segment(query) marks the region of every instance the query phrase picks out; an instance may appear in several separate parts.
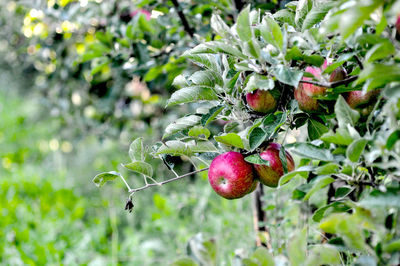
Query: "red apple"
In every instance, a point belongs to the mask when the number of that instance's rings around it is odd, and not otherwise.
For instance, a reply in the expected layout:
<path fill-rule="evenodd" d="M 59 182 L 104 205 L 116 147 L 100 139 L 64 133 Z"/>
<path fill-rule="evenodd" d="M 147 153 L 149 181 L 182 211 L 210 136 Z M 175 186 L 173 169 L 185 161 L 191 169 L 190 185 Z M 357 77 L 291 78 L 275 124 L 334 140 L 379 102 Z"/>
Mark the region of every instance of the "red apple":
<path fill-rule="evenodd" d="M 327 88 L 318 86 L 312 84 L 304 83 L 300 83 L 298 87 L 295 89 L 294 94 L 295 99 L 298 101 L 299 107 L 302 111 L 309 112 L 317 112 L 321 111 L 320 105 L 317 99 L 312 98 L 318 96 L 323 96 L 326 92 Z M 321 75 L 323 70 L 321 68 L 311 67 L 307 67 L 305 71 L 314 75 L 317 80 L 321 80 Z M 303 77 L 302 80 L 306 81 L 310 81 L 313 79 L 308 77 Z"/>
<path fill-rule="evenodd" d="M 397 30 L 397 34 L 400 35 L 400 15 L 398 15 L 397 18 L 395 26 Z"/>
<path fill-rule="evenodd" d="M 281 159 L 280 160 L 279 154 L 281 147 L 281 145 L 277 143 L 270 143 L 266 149 L 260 153 L 260 157 L 265 160 L 269 162 L 269 166 L 265 165 L 261 165 L 255 164 L 253 166 L 258 177 L 261 183 L 267 186 L 271 187 L 275 187 L 278 185 L 280 177 L 284 174 L 284 171 Z M 295 167 L 294 161 L 291 155 L 286 151 L 287 168 L 288 172 L 293 171 Z"/>
<path fill-rule="evenodd" d="M 331 73 L 329 81 L 332 82 L 343 80 L 347 78 L 347 74 L 346 70 L 342 67 L 338 67 Z"/>
<path fill-rule="evenodd" d="M 346 101 L 349 105 L 352 108 L 359 111 L 362 116 L 366 116 L 370 114 L 373 109 L 377 96 L 380 94 L 380 90 L 373 90 L 366 93 L 360 90 L 356 91 L 354 91 L 348 92 L 345 96 Z"/>
<path fill-rule="evenodd" d="M 230 151 L 216 157 L 211 163 L 208 173 L 208 179 L 211 186 L 217 194 L 227 199 L 233 199 L 240 198 L 251 192 L 258 181 L 254 178 L 253 168 L 251 164 L 245 161 L 243 155 L 237 152 Z"/>
<path fill-rule="evenodd" d="M 324 111 L 319 100 L 318 100 L 313 97 L 322 96 L 326 94 L 327 88 L 318 86 L 312 84 L 304 83 L 300 83 L 298 87 L 295 89 L 294 94 L 295 99 L 298 101 L 299 107 L 302 111 L 309 112 L 320 112 Z M 343 67 L 339 67 L 332 72 L 329 79 L 330 82 L 333 82 L 345 79 L 347 75 L 346 71 Z M 316 80 L 322 80 L 322 73 L 328 64 L 326 60 L 322 68 L 312 67 L 307 67 L 305 71 L 309 73 L 313 74 Z M 314 80 L 308 77 L 303 77 L 302 80 L 307 81 Z"/>
<path fill-rule="evenodd" d="M 262 113 L 269 113 L 274 112 L 277 106 L 277 101 L 273 96 L 270 91 L 266 90 L 257 89 L 254 91 L 246 94 L 246 99 L 247 103 L 252 110 Z"/>

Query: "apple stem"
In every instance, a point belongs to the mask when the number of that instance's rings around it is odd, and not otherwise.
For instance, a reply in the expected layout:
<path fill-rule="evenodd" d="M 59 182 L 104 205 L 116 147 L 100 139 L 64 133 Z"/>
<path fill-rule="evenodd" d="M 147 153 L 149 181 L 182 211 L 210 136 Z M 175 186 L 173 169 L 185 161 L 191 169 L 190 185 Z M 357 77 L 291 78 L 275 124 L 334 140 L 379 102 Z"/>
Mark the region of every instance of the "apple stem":
<path fill-rule="evenodd" d="M 343 80 L 332 82 L 325 83 L 309 80 L 301 80 L 300 83 L 305 83 L 314 85 L 327 88 L 334 88 L 342 85 L 346 85 L 358 79 L 358 75 L 355 75 Z"/>
<path fill-rule="evenodd" d="M 138 188 L 130 189 L 129 188 L 129 193 L 133 194 L 134 193 L 139 191 L 144 190 L 150 187 L 157 186 L 161 186 L 167 183 L 175 181 L 183 178 L 189 176 L 193 175 L 197 173 L 209 170 L 209 167 L 206 168 L 198 170 L 173 178 L 160 182 L 155 183 L 147 184 L 144 186 Z"/>

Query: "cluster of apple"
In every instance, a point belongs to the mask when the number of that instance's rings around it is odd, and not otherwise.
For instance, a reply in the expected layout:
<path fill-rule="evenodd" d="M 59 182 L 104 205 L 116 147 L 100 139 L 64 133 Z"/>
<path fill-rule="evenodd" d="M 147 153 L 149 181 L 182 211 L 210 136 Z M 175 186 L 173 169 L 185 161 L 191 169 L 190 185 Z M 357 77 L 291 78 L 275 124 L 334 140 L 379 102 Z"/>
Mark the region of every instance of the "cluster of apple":
<path fill-rule="evenodd" d="M 305 112 L 312 113 L 326 113 L 333 110 L 334 101 L 325 101 L 322 105 L 322 101 L 316 98 L 326 96 L 328 88 L 306 83 L 300 83 L 298 87 L 294 91 L 294 97 L 297 101 L 300 109 Z M 370 91 L 366 93 L 360 90 L 347 92 L 343 95 L 350 107 L 360 112 L 361 116 L 367 116 L 373 109 L 375 100 L 381 91 L 377 90 Z M 249 107 L 256 112 L 265 113 L 270 113 L 276 110 L 278 103 L 278 99 L 276 99 L 270 91 L 258 89 L 253 92 L 246 94 L 246 100 Z M 339 67 L 332 72 L 329 78 L 329 82 L 331 83 L 346 79 L 347 75 L 346 71 L 343 67 Z M 326 60 L 324 64 L 321 68 L 308 66 L 305 71 L 313 75 L 315 79 L 320 81 L 323 80 L 323 72 L 327 65 Z M 303 81 L 310 81 L 313 79 L 309 77 L 303 77 Z"/>
<path fill-rule="evenodd" d="M 279 155 L 281 149 L 281 145 L 277 143 L 270 143 L 266 148 L 266 149 L 259 154 L 262 159 L 269 162 L 269 164 L 252 164 L 245 161 L 244 157 L 240 152 L 230 151 L 222 154 L 216 157 L 211 163 L 208 174 L 208 178 L 211 186 L 217 194 L 227 199 L 235 199 L 240 198 L 254 191 L 260 181 L 265 186 L 275 187 L 278 185 L 280 177 L 284 174 L 284 167 Z M 293 171 L 295 167 L 294 161 L 291 155 L 285 151 L 287 168 L 288 172 Z"/>
<path fill-rule="evenodd" d="M 277 143 L 270 143 L 259 155 L 264 160 L 269 162 L 269 165 L 252 164 L 246 161 L 241 153 L 233 151 L 227 152 L 216 157 L 211 163 L 208 175 L 209 183 L 216 193 L 225 198 L 230 199 L 240 198 L 254 191 L 260 181 L 264 185 L 271 187 L 277 187 L 280 178 L 284 173 L 283 165 L 279 155 L 281 149 L 281 145 Z M 312 113 L 326 113 L 333 110 L 334 101 L 324 101 L 324 103 L 318 98 L 327 94 L 328 88 L 308 83 L 300 83 L 298 87 L 294 89 L 294 97 L 297 101 L 300 109 L 305 112 Z M 246 102 L 250 109 L 257 112 L 266 114 L 274 112 L 278 106 L 278 101 L 269 90 L 256 89 L 255 91 L 246 94 Z M 375 100 L 380 91 L 376 90 L 365 93 L 362 91 L 352 91 L 348 92 L 343 95 L 351 108 L 359 111 L 361 115 L 366 116 L 373 110 Z M 346 71 L 343 67 L 339 67 L 332 72 L 329 77 L 330 83 L 346 79 L 347 75 Z M 321 68 L 308 66 L 305 71 L 313 75 L 316 80 L 323 80 L 323 72 L 327 65 L 326 60 Z M 295 167 L 293 159 L 289 153 L 285 151 L 287 168 L 288 172 L 293 171 Z M 303 77 L 303 81 L 309 81 L 313 78 L 307 77 Z"/>

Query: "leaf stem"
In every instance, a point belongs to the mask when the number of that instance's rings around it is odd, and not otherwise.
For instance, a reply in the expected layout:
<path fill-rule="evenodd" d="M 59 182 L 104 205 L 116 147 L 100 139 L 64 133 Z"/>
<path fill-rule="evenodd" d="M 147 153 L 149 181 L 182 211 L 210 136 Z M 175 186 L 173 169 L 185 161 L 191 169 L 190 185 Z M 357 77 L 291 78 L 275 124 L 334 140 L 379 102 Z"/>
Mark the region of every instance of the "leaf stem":
<path fill-rule="evenodd" d="M 137 188 L 131 189 L 129 189 L 129 193 L 132 193 L 147 189 L 148 188 L 154 186 L 161 186 L 167 183 L 172 182 L 197 173 L 209 170 L 209 167 L 206 168 L 198 170 L 189 173 L 183 174 L 185 175 L 178 176 L 174 178 L 169 179 L 162 182 L 156 183 L 146 184 L 145 186 Z"/>
<path fill-rule="evenodd" d="M 120 177 L 123 181 L 128 189 L 128 191 L 131 191 L 131 189 L 129 185 L 122 175 L 120 173 L 119 175 Z"/>

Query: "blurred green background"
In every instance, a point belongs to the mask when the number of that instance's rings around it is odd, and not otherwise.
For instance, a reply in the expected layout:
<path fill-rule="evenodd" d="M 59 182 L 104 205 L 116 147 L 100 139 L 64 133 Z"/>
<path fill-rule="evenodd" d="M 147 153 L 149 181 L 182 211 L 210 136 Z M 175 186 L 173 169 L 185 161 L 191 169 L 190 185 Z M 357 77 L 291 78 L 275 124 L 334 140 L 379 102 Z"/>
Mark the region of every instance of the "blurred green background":
<path fill-rule="evenodd" d="M 165 264 L 186 253 L 186 243 L 196 234 L 202 232 L 206 238 L 214 238 L 218 243 L 219 254 L 227 260 L 234 257 L 235 249 L 246 249 L 254 244 L 255 238 L 252 227 L 251 196 L 238 201 L 227 201 L 215 195 L 209 186 L 205 174 L 200 178 L 186 179 L 158 188 L 147 190 L 134 197 L 134 209 L 131 214 L 123 210 L 127 195 L 122 184 L 117 182 L 100 190 L 94 186 L 90 179 L 100 171 L 115 168 L 119 162 L 128 160 L 127 147 L 117 140 L 108 139 L 101 141 L 88 134 L 77 141 L 61 140 L 59 132 L 59 122 L 51 117 L 42 106 L 40 97 L 31 97 L 18 93 L 18 86 L 24 86 L 24 78 L 3 70 L 1 76 L 0 103 L 0 154 L 1 158 L 0 179 L 0 262 L 11 265 L 76 264 L 104 265 L 122 263 L 133 265 L 160 265 Z M 132 181 L 142 178 L 132 176 Z"/>

